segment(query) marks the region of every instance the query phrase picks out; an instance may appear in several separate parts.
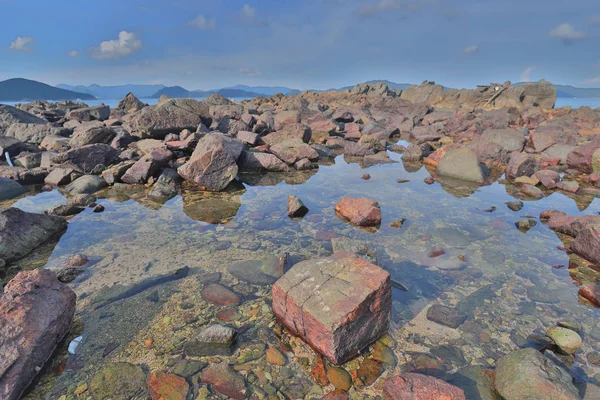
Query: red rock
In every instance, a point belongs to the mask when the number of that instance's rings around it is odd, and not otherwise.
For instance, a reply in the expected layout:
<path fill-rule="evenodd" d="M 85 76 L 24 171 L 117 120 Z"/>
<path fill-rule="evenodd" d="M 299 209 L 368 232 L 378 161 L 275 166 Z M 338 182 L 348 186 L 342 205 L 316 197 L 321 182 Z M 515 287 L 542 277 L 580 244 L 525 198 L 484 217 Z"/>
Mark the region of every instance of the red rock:
<path fill-rule="evenodd" d="M 233 307 L 230 307 L 220 310 L 215 314 L 216 318 L 223 322 L 230 322 L 234 320 L 237 316 L 237 309 Z"/>
<path fill-rule="evenodd" d="M 286 126 L 295 124 L 300 122 L 300 115 L 298 111 L 281 111 L 274 117 L 275 130 L 280 130 Z"/>
<path fill-rule="evenodd" d="M 424 183 L 429 184 L 427 185 L 431 185 L 435 183 L 435 179 L 434 181 L 433 177 L 429 176 L 424 179 Z"/>
<path fill-rule="evenodd" d="M 364 174 L 362 177 L 363 180 L 367 180 L 371 179 L 371 178 L 370 174 Z"/>
<path fill-rule="evenodd" d="M 328 393 L 321 398 L 323 400 L 346 400 L 350 399 L 348 392 L 340 389 L 338 389 Z"/>
<path fill-rule="evenodd" d="M 391 311 L 391 287 L 389 274 L 377 266 L 353 254 L 341 252 L 328 257 L 308 260 L 297 264 L 273 285 L 273 311 L 280 321 L 294 334 L 300 337 L 335 364 L 346 362 L 372 343 L 388 330 Z"/>
<path fill-rule="evenodd" d="M 539 169 L 539 165 L 534 157 L 530 155 L 522 153 L 518 153 L 513 155 L 512 155 L 506 169 L 506 177 L 510 179 L 514 179 L 523 176 L 531 176 Z"/>
<path fill-rule="evenodd" d="M 593 284 L 587 284 L 580 287 L 579 291 L 579 295 L 585 298 L 595 305 L 600 307 L 600 286 Z"/>
<path fill-rule="evenodd" d="M 562 211 L 554 210 L 545 210 L 540 214 L 540 218 L 542 221 L 551 219 L 552 217 L 559 216 L 566 216 L 566 213 Z"/>
<path fill-rule="evenodd" d="M 327 377 L 326 371 L 323 359 L 321 356 L 318 356 L 316 365 L 311 372 L 312 375 L 315 380 L 319 385 L 324 386 L 328 385 L 329 381 Z"/>
<path fill-rule="evenodd" d="M 428 255 L 429 258 L 435 258 L 445 254 L 445 250 L 441 248 L 434 248 Z"/>
<path fill-rule="evenodd" d="M 570 168 L 576 169 L 587 174 L 593 173 L 593 155 L 600 147 L 600 137 L 596 138 L 598 139 L 593 140 L 588 143 L 584 145 L 578 146 L 569 153 L 567 159 L 567 163 Z"/>
<path fill-rule="evenodd" d="M 560 176 L 557 172 L 550 170 L 542 170 L 535 173 L 534 177 L 538 179 L 543 186 L 549 189 L 553 189 L 557 186 L 557 182 L 560 181 Z"/>
<path fill-rule="evenodd" d="M 355 225 L 368 227 L 369 226 L 377 226 L 381 224 L 381 220 L 382 218 L 380 209 L 378 203 L 367 198 L 352 198 L 345 196 L 338 203 L 335 208 L 338 213 Z"/>
<path fill-rule="evenodd" d="M 382 364 L 370 358 L 365 358 L 361 363 L 360 367 L 357 371 L 357 377 L 358 381 L 356 383 L 357 386 L 369 386 L 373 384 L 381 374 L 383 372 L 383 368 Z"/>
<path fill-rule="evenodd" d="M 426 166 L 427 165 L 434 167 L 437 167 L 441 159 L 445 154 L 448 149 L 447 147 L 443 147 L 435 151 L 428 156 L 424 158 L 423 162 Z"/>
<path fill-rule="evenodd" d="M 383 385 L 383 390 L 387 400 L 467 400 L 463 390 L 436 378 L 430 376 L 414 373 L 407 373 L 400 376 L 393 377 L 386 380 Z"/>
<path fill-rule="evenodd" d="M 600 224 L 595 224 L 590 221 L 587 225 L 583 227 L 576 236 L 575 242 L 571 245 L 570 250 L 593 264 L 600 266 Z M 583 217 L 574 224 L 581 223 L 585 225 L 585 222 L 580 222 Z M 596 217 L 592 216 L 592 218 L 600 220 L 600 217 Z"/>
<path fill-rule="evenodd" d="M 152 372 L 149 377 L 147 383 L 149 390 L 153 400 L 185 400 L 189 390 L 189 385 L 184 378 L 178 376 L 173 374 L 167 374 L 160 372 Z"/>
<path fill-rule="evenodd" d="M 75 255 L 68 259 L 63 265 L 63 266 L 72 267 L 77 267 L 82 266 L 88 263 L 89 259 L 84 255 L 80 254 L 75 254 Z"/>
<path fill-rule="evenodd" d="M 69 331 L 75 310 L 76 295 L 69 287 L 59 282 L 54 273 L 46 269 L 38 269 L 20 273 L 8 283 L 0 300 L 0 398 L 4 400 L 15 400 L 20 398 L 24 391 L 34 378 L 39 370 L 51 356 L 59 343 Z"/>
<path fill-rule="evenodd" d="M 204 383 L 213 385 L 216 391 L 235 400 L 241 400 L 246 398 L 246 393 L 245 382 L 243 378 L 232 370 L 230 366 L 224 362 L 220 364 L 211 364 L 202 371 L 201 380 Z"/>
<path fill-rule="evenodd" d="M 240 297 L 235 293 L 229 289 L 219 284 L 215 283 L 209 283 L 204 286 L 201 293 L 202 298 L 216 305 L 222 306 L 227 305 L 240 305 Z"/>
<path fill-rule="evenodd" d="M 302 124 L 297 123 L 293 123 L 277 129 L 277 131 L 269 134 L 263 138 L 265 143 L 270 146 L 292 141 L 298 143 L 308 143 L 312 136 L 312 131 L 306 126 Z"/>
<path fill-rule="evenodd" d="M 237 139 L 244 143 L 248 144 L 253 146 L 259 144 L 260 138 L 260 136 L 255 133 L 247 131 L 238 131 L 237 136 L 236 134 Z"/>

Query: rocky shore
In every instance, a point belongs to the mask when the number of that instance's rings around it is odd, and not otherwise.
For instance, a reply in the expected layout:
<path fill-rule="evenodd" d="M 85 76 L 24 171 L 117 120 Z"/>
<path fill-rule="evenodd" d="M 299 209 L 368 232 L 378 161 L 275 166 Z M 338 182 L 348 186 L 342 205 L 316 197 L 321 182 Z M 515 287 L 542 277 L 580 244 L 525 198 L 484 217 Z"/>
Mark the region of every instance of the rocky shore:
<path fill-rule="evenodd" d="M 234 230 L 244 188 L 306 182 L 337 156 L 364 169 L 401 162 L 408 173 L 426 168 L 423 187 L 439 186 L 457 198 L 467 198 L 482 188 L 501 183 L 515 200 L 476 211 L 491 216 L 501 207 L 518 214 L 526 203 L 550 201 L 554 193 L 574 199 L 580 212 L 600 197 L 600 111 L 588 107 L 555 109 L 556 89 L 546 81 L 518 86 L 490 85 L 471 90 L 448 90 L 429 81 L 401 92 L 383 85 L 362 84 L 343 92 L 304 92 L 295 96 L 278 95 L 236 103 L 216 94 L 203 101 L 164 98 L 150 107 L 130 93 L 114 108 L 70 102 L 35 102 L 14 107 L 0 105 L 0 275 L 5 285 L 0 306 L 0 347 L 7 356 L 0 360 L 0 397 L 17 400 L 58 350 L 63 360 L 59 382 L 49 390 L 61 400 L 123 398 L 240 398 L 527 399 L 594 399 L 599 395 L 600 375 L 587 376 L 599 366 L 597 324 L 584 327 L 565 313 L 590 316 L 600 304 L 600 215 L 592 213 L 572 215 L 560 209 L 546 209 L 535 215 L 520 215 L 512 226 L 498 219 L 489 223 L 494 231 L 524 234 L 546 226 L 557 235 L 575 285 L 567 294 L 537 286 L 542 281 L 529 270 L 516 270 L 511 276 L 530 281 L 524 288 L 494 283 L 492 270 L 481 273 L 493 250 L 483 249 L 481 266 L 464 254 L 470 243 L 488 239 L 483 232 L 463 233 L 440 226 L 427 233 L 412 234 L 412 225 L 425 216 L 395 214 L 390 225 L 390 207 L 379 203 L 369 191 L 356 195 L 340 187 L 331 212 L 341 225 L 319 226 L 314 235 L 318 247 L 310 254 L 298 247 L 299 228 L 287 228 L 294 239 L 276 238 L 281 218 L 318 225 L 322 219 L 300 192 L 281 198 L 282 210 L 250 210 L 252 222 L 234 244 L 227 234 Z M 88 257 L 76 251 L 58 268 L 36 270 L 31 258 L 73 238 L 71 223 L 79 214 L 101 217 L 109 205 L 101 199 L 138 200 L 153 210 L 178 200 L 189 219 L 202 222 L 171 254 L 153 254 L 151 249 L 132 250 L 130 259 L 150 257 L 145 266 L 119 265 L 118 247 L 142 237 L 160 236 L 160 226 L 147 226 Z M 451 280 L 471 282 L 460 294 L 478 303 L 496 302 L 496 291 L 525 310 L 522 297 L 556 321 L 532 321 L 526 312 L 520 334 L 482 329 L 487 314 L 501 311 L 507 302 L 483 313 L 451 296 L 444 299 L 433 283 L 407 288 L 394 271 L 405 249 L 394 249 L 393 236 L 376 236 L 390 229 L 412 235 L 409 243 L 427 242 L 421 265 L 437 271 L 425 277 L 440 286 Z M 43 213 L 27 212 L 11 205 L 38 192 L 63 195 L 68 203 L 48 206 Z M 491 354 L 477 348 L 466 361 L 463 351 L 475 331 L 477 341 L 499 344 Z M 340 236 L 335 229 L 348 229 L 354 235 L 373 235 L 386 250 L 383 258 L 367 241 Z M 569 296 L 583 303 L 578 311 L 559 309 L 553 296 Z M 274 238 L 268 246 L 246 238 L 254 231 L 266 231 Z M 101 325 L 114 324 L 114 332 L 129 339 L 113 344 Z M 96 334 L 98 343 L 77 353 L 75 349 Z M 174 218 L 175 239 L 188 222 Z M 570 367 L 587 357 L 585 373 Z M 395 185 L 409 184 L 411 179 L 390 178 Z M 175 267 L 178 261 L 198 263 L 193 267 Z M 403 296 L 410 296 L 410 307 L 402 309 Z M 126 315 L 127 307 L 136 307 L 138 315 Z M 376 182 L 367 174 L 356 181 Z M 125 229 L 116 220 L 110 230 Z M 80 321 L 91 327 L 81 334 Z"/>

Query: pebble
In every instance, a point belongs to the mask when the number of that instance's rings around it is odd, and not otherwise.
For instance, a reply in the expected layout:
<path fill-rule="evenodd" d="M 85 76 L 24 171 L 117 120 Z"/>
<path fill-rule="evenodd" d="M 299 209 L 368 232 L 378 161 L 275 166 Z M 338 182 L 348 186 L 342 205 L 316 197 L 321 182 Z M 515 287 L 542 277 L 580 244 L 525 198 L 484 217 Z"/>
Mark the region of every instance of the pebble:
<path fill-rule="evenodd" d="M 344 369 L 339 367 L 330 367 L 327 372 L 327 377 L 330 383 L 337 389 L 345 390 L 345 391 L 349 390 L 352 386 L 352 378 L 348 372 Z"/>
<path fill-rule="evenodd" d="M 287 360 L 284 354 L 277 349 L 272 347 L 267 350 L 266 354 L 266 358 L 269 363 L 274 365 L 283 366 L 287 363 Z"/>

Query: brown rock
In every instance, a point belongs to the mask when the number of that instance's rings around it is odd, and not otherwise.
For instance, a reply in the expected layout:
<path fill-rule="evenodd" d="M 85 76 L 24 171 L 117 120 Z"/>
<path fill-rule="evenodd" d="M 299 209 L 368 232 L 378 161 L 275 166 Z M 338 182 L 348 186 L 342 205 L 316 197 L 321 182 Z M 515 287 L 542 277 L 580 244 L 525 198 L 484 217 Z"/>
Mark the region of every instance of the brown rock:
<path fill-rule="evenodd" d="M 240 297 L 235 293 L 229 289 L 219 284 L 215 283 L 210 283 L 205 285 L 201 293 L 202 298 L 216 305 L 222 306 L 227 305 L 239 305 L 241 301 Z"/>
<path fill-rule="evenodd" d="M 378 203 L 367 198 L 352 198 L 344 196 L 337 204 L 335 208 L 338 213 L 343 217 L 347 219 L 352 223 L 359 226 L 367 227 L 380 225 L 382 217 L 380 208 Z"/>
<path fill-rule="evenodd" d="M 539 169 L 539 165 L 534 157 L 530 155 L 522 153 L 517 153 L 511 157 L 506 169 L 506 177 L 510 179 L 514 179 L 523 176 L 532 176 Z"/>
<path fill-rule="evenodd" d="M 184 378 L 173 374 L 168 374 L 160 372 L 152 372 L 149 377 L 147 383 L 151 395 L 153 400 L 185 400 L 189 390 L 189 385 Z"/>
<path fill-rule="evenodd" d="M 590 174 L 594 172 L 593 167 L 593 156 L 596 151 L 600 148 L 600 137 L 594 139 L 588 143 L 580 146 L 575 147 L 567 156 L 567 163 L 570 168 L 573 168 L 587 174 Z"/>
<path fill-rule="evenodd" d="M 309 210 L 299 198 L 291 194 L 288 198 L 288 203 L 287 212 L 289 217 L 293 218 L 302 217 L 307 214 Z"/>
<path fill-rule="evenodd" d="M 407 373 L 402 375 L 386 379 L 383 385 L 383 390 L 387 400 L 466 400 L 463 390 L 434 377 L 415 373 Z"/>
<path fill-rule="evenodd" d="M 74 292 L 67 286 L 59 282 L 53 272 L 46 269 L 38 269 L 31 271 L 21 272 L 8 283 L 0 300 L 0 348 L 2 352 L 0 359 L 0 399 L 15 400 L 20 398 L 24 391 L 34 378 L 39 370 L 52 355 L 57 345 L 68 334 L 74 314 L 76 297 Z"/>
<path fill-rule="evenodd" d="M 294 334 L 299 336 L 337 365 L 349 360 L 387 331 L 391 309 L 391 287 L 389 274 L 380 268 L 353 254 L 341 252 L 326 258 L 308 260 L 295 265 L 273 285 L 273 311 L 282 323 Z"/>
<path fill-rule="evenodd" d="M 580 231 L 571 247 L 570 246 L 571 251 L 594 264 L 600 267 L 600 224 L 588 224 L 590 225 Z"/>
<path fill-rule="evenodd" d="M 600 308 L 600 286 L 593 284 L 587 284 L 581 286 L 579 290 L 579 295 L 590 301 L 590 302 Z"/>
<path fill-rule="evenodd" d="M 201 375 L 201 379 L 203 383 L 209 384 L 213 385 L 216 391 L 235 400 L 241 400 L 246 398 L 246 393 L 245 382 L 243 378 L 232 370 L 230 366 L 224 362 L 220 364 L 212 364 L 203 370 Z"/>

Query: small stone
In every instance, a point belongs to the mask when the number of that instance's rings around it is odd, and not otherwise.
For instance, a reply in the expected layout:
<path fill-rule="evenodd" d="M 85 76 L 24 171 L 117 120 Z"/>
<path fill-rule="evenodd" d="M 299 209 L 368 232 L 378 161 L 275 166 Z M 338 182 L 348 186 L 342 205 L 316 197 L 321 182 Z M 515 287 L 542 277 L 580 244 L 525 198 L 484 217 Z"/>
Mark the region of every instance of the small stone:
<path fill-rule="evenodd" d="M 363 180 L 367 180 L 371 179 L 371 178 L 370 174 L 364 174 L 362 177 Z"/>
<path fill-rule="evenodd" d="M 401 228 L 406 220 L 407 219 L 401 218 L 395 221 L 390 224 L 391 227 L 400 228 Z"/>
<path fill-rule="evenodd" d="M 538 223 L 534 220 L 530 219 L 525 219 L 519 221 L 515 223 L 515 225 L 521 232 L 526 233 L 532 228 L 536 226 L 537 224 Z"/>
<path fill-rule="evenodd" d="M 211 364 L 202 371 L 201 380 L 204 383 L 213 385 L 216 391 L 235 400 L 242 400 L 246 398 L 246 390 L 244 378 L 234 372 L 228 364 L 224 363 L 218 364 Z"/>
<path fill-rule="evenodd" d="M 89 261 L 89 260 L 85 255 L 79 254 L 75 254 L 75 255 L 68 259 L 63 265 L 63 266 L 68 267 L 78 267 L 86 265 Z"/>
<path fill-rule="evenodd" d="M 339 367 L 330 367 L 327 372 L 327 377 L 330 383 L 337 389 L 348 391 L 352 386 L 352 378 L 348 372 L 344 369 Z"/>
<path fill-rule="evenodd" d="M 266 358 L 269 363 L 274 365 L 283 366 L 287 363 L 287 359 L 286 359 L 285 355 L 275 348 L 272 347 L 267 350 L 266 354 Z"/>
<path fill-rule="evenodd" d="M 441 248 L 437 247 L 435 247 L 428 255 L 429 258 L 435 258 L 445 254 L 445 250 Z"/>
<path fill-rule="evenodd" d="M 387 400 L 467 400 L 463 390 L 434 377 L 415 373 L 406 373 L 399 376 L 386 379 L 383 385 L 383 390 Z"/>
<path fill-rule="evenodd" d="M 126 399 L 144 397 L 140 395 L 146 393 L 146 375 L 140 366 L 122 362 L 108 364 L 103 368 L 93 377 L 89 386 L 93 400 L 110 399 Z"/>
<path fill-rule="evenodd" d="M 437 323 L 454 329 L 461 325 L 466 319 L 467 315 L 455 309 L 446 306 L 435 304 L 428 309 L 427 314 L 427 319 Z"/>
<path fill-rule="evenodd" d="M 515 212 L 519 211 L 523 208 L 524 204 L 522 201 L 512 201 L 505 203 L 510 210 Z"/>
<path fill-rule="evenodd" d="M 205 285 L 201 292 L 202 298 L 211 303 L 219 306 L 230 305 L 239 305 L 241 301 L 240 297 L 235 293 L 229 289 L 217 283 L 210 283 Z"/>
<path fill-rule="evenodd" d="M 96 213 L 100 213 L 104 211 L 105 209 L 106 208 L 102 205 L 99 204 L 97 205 L 93 208 L 93 212 Z"/>
<path fill-rule="evenodd" d="M 560 349 L 564 352 L 568 354 L 574 354 L 578 350 L 582 343 L 582 339 L 578 333 L 570 329 L 559 327 L 552 327 L 546 332 L 546 336 L 553 340 Z"/>
<path fill-rule="evenodd" d="M 297 218 L 305 216 L 309 210 L 299 198 L 293 195 L 289 195 L 288 200 L 287 213 L 290 218 Z"/>
<path fill-rule="evenodd" d="M 65 283 L 69 283 L 75 280 L 77 276 L 84 272 L 84 270 L 79 268 L 73 267 L 64 267 L 62 268 L 56 272 L 56 276 L 59 281 Z"/>
<path fill-rule="evenodd" d="M 429 176 L 424 179 L 424 183 L 428 184 L 426 185 L 431 185 L 435 183 L 435 181 L 433 177 Z"/>
<path fill-rule="evenodd" d="M 189 390 L 189 385 L 184 378 L 173 374 L 168 374 L 160 372 L 154 372 L 150 374 L 147 382 L 152 399 L 153 400 L 185 400 Z"/>
<path fill-rule="evenodd" d="M 377 361 L 392 367 L 396 366 L 397 360 L 393 350 L 383 344 L 379 341 L 374 345 L 373 356 L 372 354 L 373 359 Z"/>
<path fill-rule="evenodd" d="M 329 384 L 329 380 L 328 380 L 323 359 L 321 356 L 317 356 L 317 361 L 315 367 L 312 369 L 311 373 L 313 377 L 318 384 L 322 386 L 325 386 Z"/>
<path fill-rule="evenodd" d="M 237 338 L 237 331 L 233 328 L 221 325 L 212 325 L 203 329 L 193 338 L 184 344 L 184 353 L 188 356 L 195 357 L 199 357 L 217 355 L 228 355 L 231 353 L 231 349 Z"/>
<path fill-rule="evenodd" d="M 379 226 L 382 218 L 380 208 L 378 203 L 367 198 L 357 198 L 343 197 L 335 206 L 336 211 L 344 218 L 348 220 L 354 225 L 366 227 Z"/>
<path fill-rule="evenodd" d="M 594 365 L 600 365 L 600 353 L 595 351 L 588 353 L 586 357 L 589 362 Z"/>

